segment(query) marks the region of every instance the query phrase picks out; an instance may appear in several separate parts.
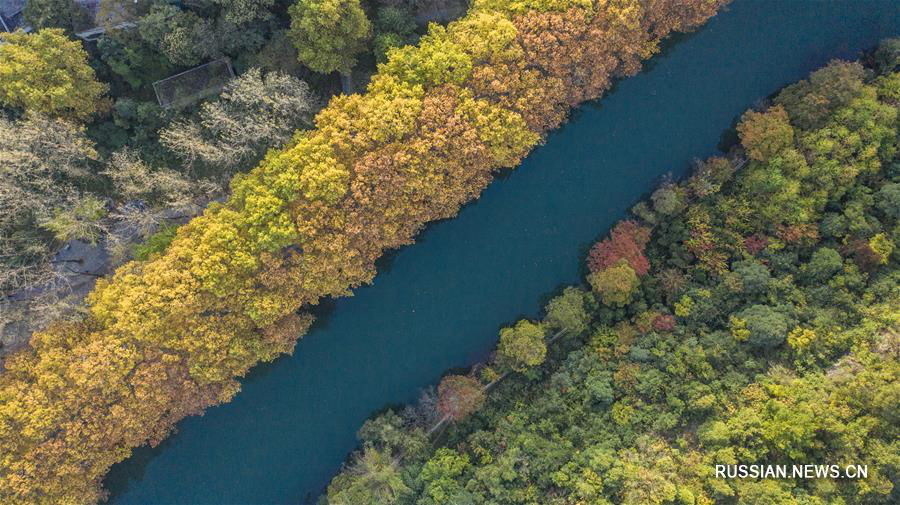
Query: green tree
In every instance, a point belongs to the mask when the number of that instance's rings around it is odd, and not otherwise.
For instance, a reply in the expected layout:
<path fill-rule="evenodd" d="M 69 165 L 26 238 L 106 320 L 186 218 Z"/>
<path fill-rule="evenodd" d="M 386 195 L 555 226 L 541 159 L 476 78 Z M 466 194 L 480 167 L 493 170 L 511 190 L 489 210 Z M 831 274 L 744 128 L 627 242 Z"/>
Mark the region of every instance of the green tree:
<path fill-rule="evenodd" d="M 151 235 L 143 242 L 134 247 L 133 255 L 135 260 L 142 261 L 148 260 L 152 255 L 160 253 L 165 250 L 175 237 L 177 226 L 168 226 L 164 225 L 156 232 Z"/>
<path fill-rule="evenodd" d="M 221 18 L 228 23 L 239 25 L 259 20 L 265 20 L 272 17 L 270 10 L 274 4 L 274 0 L 210 0 L 221 8 Z"/>
<path fill-rule="evenodd" d="M 4 43 L 0 45 L 0 103 L 51 116 L 85 120 L 96 112 L 101 98 L 107 89 L 106 85 L 98 82 L 94 71 L 87 63 L 87 54 L 79 42 L 69 40 L 60 29 L 44 29 L 35 33 L 27 34 L 21 32 L 0 34 L 0 38 Z"/>
<path fill-rule="evenodd" d="M 109 30 L 119 24 L 126 22 L 134 22 L 147 13 L 156 2 L 145 0 L 100 0 L 96 16 L 96 22 Z"/>
<path fill-rule="evenodd" d="M 372 27 L 360 5 L 359 0 L 300 0 L 289 9 L 291 20 L 290 36 L 297 48 L 299 60 L 316 72 L 329 73 L 336 71 L 348 76 L 356 62 L 356 55 L 365 50 L 367 41 L 371 37 Z"/>
<path fill-rule="evenodd" d="M 369 446 L 364 448 L 363 452 L 359 454 L 350 471 L 342 474 L 341 478 L 334 480 L 328 488 L 328 503 L 332 505 L 375 505 L 395 503 L 399 497 L 409 494 L 411 490 L 405 483 L 399 470 L 399 461 L 387 451 L 381 451 Z"/>
<path fill-rule="evenodd" d="M 882 41 L 874 56 L 876 66 L 879 72 L 885 74 L 892 72 L 900 68 L 900 38 L 893 38 Z"/>
<path fill-rule="evenodd" d="M 402 37 L 407 37 L 413 34 L 416 28 L 416 22 L 409 10 L 395 6 L 386 6 L 378 10 L 375 23 L 377 31 L 381 33 L 394 33 Z"/>
<path fill-rule="evenodd" d="M 388 411 L 372 419 L 367 420 L 359 430 L 357 436 L 364 446 L 372 446 L 377 448 L 390 450 L 392 454 L 400 455 L 405 459 L 416 458 L 423 454 L 429 444 L 429 440 L 422 429 L 410 427 L 409 417 L 402 417 L 392 410 Z M 433 396 L 424 394 L 423 398 L 427 398 L 432 402 Z"/>
<path fill-rule="evenodd" d="M 415 19 L 408 9 L 395 6 L 388 6 L 378 9 L 375 20 L 375 35 L 373 51 L 377 62 L 382 63 L 387 62 L 387 53 L 390 49 L 404 45 L 411 37 L 415 31 L 416 27 Z"/>
<path fill-rule="evenodd" d="M 640 281 L 635 272 L 624 258 L 610 268 L 591 274 L 588 279 L 593 289 L 600 297 L 603 303 L 610 306 L 625 306 L 630 300 L 632 295 L 639 285 Z"/>
<path fill-rule="evenodd" d="M 839 108 L 847 104 L 862 91 L 865 69 L 857 62 L 833 61 L 827 66 L 811 74 L 809 79 L 787 86 L 775 99 L 776 105 L 784 107 L 790 117 L 791 123 L 804 129 L 820 128 L 830 115 Z"/>
<path fill-rule="evenodd" d="M 144 41 L 135 30 L 109 32 L 96 43 L 102 59 L 112 71 L 123 79 L 135 90 L 172 74 L 174 69 L 165 56 L 159 53 L 157 48 Z"/>
<path fill-rule="evenodd" d="M 732 265 L 732 270 L 740 279 L 743 292 L 749 294 L 759 294 L 764 293 L 767 289 L 771 280 L 771 276 L 768 268 L 757 260 L 746 260 L 737 262 Z"/>
<path fill-rule="evenodd" d="M 810 260 L 804 267 L 804 273 L 809 280 L 813 282 L 824 282 L 828 280 L 843 268 L 843 260 L 840 254 L 836 250 L 826 247 L 821 247 L 814 252 Z"/>
<path fill-rule="evenodd" d="M 390 49 L 402 46 L 404 43 L 404 39 L 399 35 L 392 32 L 381 33 L 376 36 L 374 40 L 374 46 L 373 50 L 378 63 L 385 63 L 387 60 L 387 54 Z"/>
<path fill-rule="evenodd" d="M 172 4 L 154 4 L 149 13 L 140 18 L 138 25 L 138 32 L 143 40 L 162 54 L 173 64 L 183 66 L 191 66 L 196 65 L 206 58 L 219 54 L 220 49 L 213 21 L 199 16 L 194 12 L 182 10 Z"/>
<path fill-rule="evenodd" d="M 85 24 L 87 20 L 87 14 L 72 0 L 29 0 L 26 5 L 23 14 L 26 21 L 35 29 L 52 28 L 61 28 L 68 32 L 72 32 L 78 27 Z"/>
<path fill-rule="evenodd" d="M 419 505 L 434 505 L 462 503 L 471 503 L 471 498 L 466 499 L 464 489 L 457 480 L 469 466 L 469 459 L 467 455 L 461 455 L 452 449 L 441 448 L 436 451 L 434 455 L 422 468 L 419 477 L 424 488 L 424 497 L 418 501 Z"/>
<path fill-rule="evenodd" d="M 763 348 L 771 348 L 780 345 L 786 338 L 789 327 L 789 319 L 782 313 L 769 306 L 756 304 L 739 313 L 737 318 L 745 322 L 748 333 L 747 340 L 752 346 Z"/>
<path fill-rule="evenodd" d="M 900 219 L 900 183 L 888 183 L 883 186 L 876 194 L 877 207 L 889 217 L 893 219 Z"/>
<path fill-rule="evenodd" d="M 682 211 L 686 205 L 686 199 L 683 191 L 677 186 L 670 183 L 659 188 L 652 194 L 651 199 L 653 203 L 653 210 L 666 215 L 673 215 Z"/>
<path fill-rule="evenodd" d="M 891 239 L 884 233 L 878 233 L 870 239 L 869 244 L 870 249 L 878 255 L 880 264 L 887 264 L 891 254 L 893 252 L 895 245 Z"/>
<path fill-rule="evenodd" d="M 522 372 L 543 362 L 546 356 L 545 329 L 542 323 L 536 323 L 523 319 L 514 326 L 501 329 L 498 351 L 502 361 L 509 364 L 514 370 Z"/>
<path fill-rule="evenodd" d="M 567 287 L 562 294 L 552 299 L 545 308 L 546 314 L 543 322 L 551 330 L 560 331 L 564 330 L 573 335 L 577 335 L 586 331 L 590 322 L 590 315 L 587 310 L 585 298 L 588 294 L 576 287 Z"/>

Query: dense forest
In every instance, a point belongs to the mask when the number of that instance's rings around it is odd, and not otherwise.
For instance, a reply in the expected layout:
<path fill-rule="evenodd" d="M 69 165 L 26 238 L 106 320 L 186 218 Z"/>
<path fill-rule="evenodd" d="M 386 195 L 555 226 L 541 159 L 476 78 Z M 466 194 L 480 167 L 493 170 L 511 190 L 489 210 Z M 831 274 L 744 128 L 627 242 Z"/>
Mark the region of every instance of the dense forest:
<path fill-rule="evenodd" d="M 408 10 L 377 9 L 375 28 L 358 0 L 302 0 L 288 7 L 276 2 L 103 2 L 100 11 L 108 30 L 94 48 L 72 38 L 82 27 L 79 15 L 55 17 L 64 1 L 32 1 L 26 15 L 37 31 L 3 34 L 0 46 L 0 151 L 3 293 L 32 289 L 59 273 L 48 266 L 61 242 L 102 242 L 121 259 L 114 275 L 99 280 L 82 307 L 37 303 L 26 311 L 45 310 L 28 346 L 6 358 L 0 378 L 0 500 L 4 503 L 93 503 L 104 496 L 99 482 L 111 465 L 126 458 L 134 447 L 163 440 L 178 420 L 229 399 L 240 389 L 237 379 L 257 363 L 290 351 L 312 321 L 309 308 L 324 297 L 343 296 L 375 277 L 375 261 L 386 250 L 408 244 L 427 222 L 454 216 L 461 205 L 477 197 L 499 169 L 513 167 L 580 102 L 600 96 L 616 78 L 633 75 L 669 33 L 694 29 L 715 13 L 725 0 L 475 1 L 465 16 L 447 25 L 431 24 L 424 34 L 416 32 Z M 182 101 L 209 90 L 179 87 L 167 109 L 156 80 L 204 62 L 204 87 L 222 78 L 209 68 L 220 58 L 230 57 L 240 76 L 225 83 L 219 98 L 182 109 Z M 376 33 L 372 58 L 380 62 L 364 94 L 338 94 L 319 112 L 319 96 L 330 92 L 312 73 L 339 73 L 346 84 Z M 205 207 L 201 215 L 178 227 L 172 211 L 183 221 Z"/>
<path fill-rule="evenodd" d="M 367 82 L 390 49 L 417 42 L 431 21 L 446 21 L 465 12 L 465 0 L 279 1 L 57 0 L 7 0 L 0 4 L 2 23 L 32 30 L 1 34 L 0 71 L 0 261 L 0 357 L 23 345 L 32 331 L 46 327 L 50 321 L 73 315 L 97 278 L 131 259 L 145 260 L 170 242 L 176 226 L 199 214 L 210 201 L 220 201 L 227 195 L 232 176 L 256 166 L 268 149 L 284 147 L 298 130 L 312 127 L 312 117 L 343 84 L 348 91 Z M 21 14 L 10 17 L 18 5 L 26 5 Z"/>
<path fill-rule="evenodd" d="M 567 287 L 547 303 L 542 320 L 522 320 L 500 330 L 497 350 L 489 361 L 444 377 L 436 391 L 425 391 L 417 405 L 387 410 L 366 422 L 358 433 L 361 444 L 319 502 L 333 505 L 544 504 L 743 504 L 750 505 L 898 503 L 900 470 L 900 254 L 900 152 L 898 148 L 898 111 L 900 107 L 900 39 L 890 39 L 862 63 L 835 61 L 744 114 L 736 128 L 740 142 L 728 156 L 697 162 L 689 179 L 664 184 L 588 251 L 585 285 Z M 867 479 L 717 479 L 714 466 L 739 464 L 807 464 L 866 465 Z"/>
<path fill-rule="evenodd" d="M 169 239 L 177 225 L 200 212 L 209 201 L 222 199 L 232 175 L 255 166 L 269 148 L 283 146 L 299 128 L 308 128 L 325 98 L 333 92 L 326 77 L 312 72 L 298 61 L 296 47 L 288 40 L 290 17 L 272 2 L 190 2 L 180 7 L 164 1 L 104 0 L 98 4 L 67 0 L 29 0 L 23 13 L 24 21 L 35 31 L 0 34 L 0 160 L 0 294 L 9 296 L 0 319 L 0 355 L 22 344 L 30 332 L 74 311 L 95 280 L 90 276 L 106 273 L 130 259 L 145 260 Z M 73 33 L 95 24 L 106 32 L 97 40 L 83 41 Z M 77 254 L 58 255 L 65 246 L 77 248 Z"/>

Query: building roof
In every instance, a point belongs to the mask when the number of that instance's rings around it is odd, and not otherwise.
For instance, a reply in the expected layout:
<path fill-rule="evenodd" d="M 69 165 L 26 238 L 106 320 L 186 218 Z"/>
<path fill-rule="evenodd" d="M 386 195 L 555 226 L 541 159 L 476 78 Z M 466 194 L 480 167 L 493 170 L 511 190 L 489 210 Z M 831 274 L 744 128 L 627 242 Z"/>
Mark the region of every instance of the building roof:
<path fill-rule="evenodd" d="M 153 87 L 160 105 L 165 108 L 186 106 L 208 96 L 218 93 L 235 76 L 229 58 L 221 58 L 153 83 Z"/>
<path fill-rule="evenodd" d="M 0 0 L 0 31 L 12 31 L 24 24 L 22 15 L 22 11 L 25 7 L 27 0 Z"/>
<path fill-rule="evenodd" d="M 27 3 L 27 0 L 0 0 L 0 13 L 6 17 L 10 17 L 22 11 Z"/>

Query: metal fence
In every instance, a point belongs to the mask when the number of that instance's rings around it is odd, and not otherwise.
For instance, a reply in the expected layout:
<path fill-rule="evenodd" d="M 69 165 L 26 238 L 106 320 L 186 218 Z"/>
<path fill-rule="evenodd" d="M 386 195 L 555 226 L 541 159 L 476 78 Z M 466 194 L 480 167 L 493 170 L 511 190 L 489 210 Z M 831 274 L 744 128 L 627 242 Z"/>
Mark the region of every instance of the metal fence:
<path fill-rule="evenodd" d="M 163 108 L 184 107 L 208 96 L 218 93 L 234 76 L 230 60 L 226 58 L 222 58 L 169 77 L 153 83 L 153 87 L 159 103 Z"/>

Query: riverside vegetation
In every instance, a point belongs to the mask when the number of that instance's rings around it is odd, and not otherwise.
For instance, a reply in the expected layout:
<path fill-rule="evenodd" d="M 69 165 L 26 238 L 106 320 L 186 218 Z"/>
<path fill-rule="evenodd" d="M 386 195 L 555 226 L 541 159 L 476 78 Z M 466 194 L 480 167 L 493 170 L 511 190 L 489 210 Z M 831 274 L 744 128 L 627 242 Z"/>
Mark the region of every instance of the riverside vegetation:
<path fill-rule="evenodd" d="M 132 258 L 144 260 L 178 224 L 200 213 L 209 201 L 223 199 L 232 175 L 255 167 L 269 148 L 284 146 L 298 128 L 307 128 L 326 98 L 338 93 L 337 71 L 347 85 L 366 82 L 389 49 L 418 41 L 430 21 L 447 21 L 464 13 L 465 0 L 206 0 L 183 2 L 163 0 L 29 0 L 20 20 L 34 31 L 0 34 L 4 43 L 0 56 L 0 228 L 0 359 L 25 344 L 33 331 L 45 328 L 50 321 L 78 314 L 83 299 L 97 278 Z M 97 40 L 82 40 L 75 34 L 94 27 Z M 219 95 L 203 103 L 197 102 L 211 94 Z"/>
<path fill-rule="evenodd" d="M 90 293 L 84 318 L 58 321 L 32 337 L 30 347 L 10 356 L 0 377 L 0 501 L 7 503 L 93 503 L 104 496 L 99 481 L 112 464 L 126 458 L 134 447 L 163 440 L 179 419 L 231 398 L 240 389 L 237 380 L 255 364 L 290 351 L 313 319 L 307 310 L 323 297 L 349 295 L 352 288 L 372 281 L 376 259 L 387 249 L 408 245 L 426 222 L 453 216 L 462 204 L 476 197 L 499 168 L 514 167 L 547 131 L 560 125 L 572 105 L 600 96 L 614 78 L 634 74 L 670 32 L 691 30 L 713 15 L 724 0 L 666 0 L 530 1 L 479 0 L 463 18 L 444 27 L 433 24 L 418 46 L 392 48 L 364 94 L 335 97 L 315 118 L 315 130 L 297 133 L 283 148 L 271 150 L 253 171 L 233 177 L 230 196 L 175 232 L 165 231 L 140 252 L 144 259 L 126 263 Z"/>
<path fill-rule="evenodd" d="M 4 43 L 0 56 L 0 247 L 0 359 L 25 344 L 33 331 L 45 328 L 50 321 L 78 313 L 84 296 L 99 278 L 131 258 L 143 260 L 175 226 L 200 213 L 209 201 L 223 199 L 233 174 L 256 166 L 269 148 L 284 146 L 298 128 L 310 128 L 312 117 L 339 88 L 336 72 L 341 72 L 347 85 L 366 82 L 389 49 L 416 42 L 432 20 L 446 21 L 463 13 L 465 0 L 301 0 L 200 0 L 182 3 L 164 0 L 28 0 L 22 22 L 33 27 L 33 32 L 0 33 Z M 97 40 L 81 40 L 75 33 L 94 27 Z"/>
<path fill-rule="evenodd" d="M 465 375 L 449 374 L 415 406 L 389 410 L 367 421 L 359 432 L 361 444 L 319 502 L 332 505 L 543 504 L 852 504 L 897 503 L 900 465 L 900 257 L 895 246 L 900 238 L 900 157 L 898 153 L 898 111 L 900 107 L 900 39 L 890 39 L 869 57 L 870 67 L 837 60 L 781 92 L 760 109 L 746 111 L 736 128 L 740 142 L 731 158 L 714 157 L 697 164 L 692 175 L 681 183 L 664 184 L 588 252 L 586 285 L 567 287 L 547 304 L 542 321 L 523 320 L 501 330 L 495 356 Z M 869 477 L 862 479 L 715 479 L 715 464 L 866 464 Z"/>

